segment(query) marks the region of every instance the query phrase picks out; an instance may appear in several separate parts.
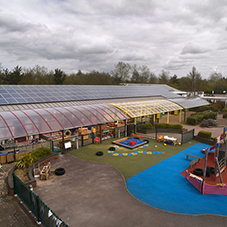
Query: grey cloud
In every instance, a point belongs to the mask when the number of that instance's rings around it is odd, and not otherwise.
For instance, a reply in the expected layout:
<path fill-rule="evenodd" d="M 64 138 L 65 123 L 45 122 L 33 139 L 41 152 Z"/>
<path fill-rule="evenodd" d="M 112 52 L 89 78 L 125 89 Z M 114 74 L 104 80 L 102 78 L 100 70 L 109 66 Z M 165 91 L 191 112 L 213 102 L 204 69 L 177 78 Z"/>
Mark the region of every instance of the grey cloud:
<path fill-rule="evenodd" d="M 197 44 L 187 44 L 182 50 L 181 54 L 203 54 L 208 52 L 211 51 L 207 48 Z"/>
<path fill-rule="evenodd" d="M 26 32 L 32 28 L 35 27 L 30 23 L 25 23 L 25 22 L 20 20 L 16 20 L 13 18 L 6 15 L 0 15 L 0 29 L 6 32 Z"/>
<path fill-rule="evenodd" d="M 114 1 L 108 0 L 90 1 L 78 0 L 56 1 L 52 0 L 46 1 L 35 0 L 31 1 L 27 0 L 12 3 L 6 0 L 2 0 L 0 8 L 0 48 L 2 66 L 12 68 L 20 63 L 24 67 L 41 64 L 51 69 L 58 68 L 63 68 L 65 72 L 81 69 L 82 71 L 103 70 L 110 72 L 119 61 L 125 61 L 131 64 L 147 65 L 151 71 L 159 72 L 165 68 L 172 73 L 186 74 L 192 66 L 199 66 L 207 74 L 210 69 L 205 65 L 214 65 L 225 71 L 224 50 L 226 46 L 226 31 L 225 33 L 227 11 L 225 6 L 225 2 L 221 0 L 218 4 L 212 0 L 203 1 L 191 0 L 179 1 L 181 0 L 162 1 L 118 0 Z"/>

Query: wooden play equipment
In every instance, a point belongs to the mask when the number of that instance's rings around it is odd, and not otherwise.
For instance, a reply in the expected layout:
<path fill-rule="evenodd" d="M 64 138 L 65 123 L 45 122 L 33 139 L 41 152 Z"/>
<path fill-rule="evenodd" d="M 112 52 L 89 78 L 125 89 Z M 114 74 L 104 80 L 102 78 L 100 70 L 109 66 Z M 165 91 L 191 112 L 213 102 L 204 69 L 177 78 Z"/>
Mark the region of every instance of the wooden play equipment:
<path fill-rule="evenodd" d="M 85 140 L 88 139 L 88 128 L 84 128 L 82 127 L 78 129 L 78 133 L 79 137 L 81 135 L 83 135 L 83 139 Z"/>
<path fill-rule="evenodd" d="M 198 178 L 199 177 L 194 177 L 190 171 L 192 170 L 186 170 L 186 174 L 185 176 L 188 181 L 203 194 L 212 194 L 227 195 L 227 188 L 226 183 L 223 182 L 223 178 L 222 174 L 226 174 L 225 169 L 226 171 L 227 151 L 227 128 L 224 127 L 222 135 L 217 138 L 216 143 L 214 146 L 205 149 L 201 149 L 203 154 L 204 152 L 205 156 L 202 160 L 204 160 L 204 168 L 201 169 L 202 173 L 202 176 Z M 194 160 L 201 160 L 197 157 L 192 155 L 187 155 L 186 153 L 187 158 L 192 157 L 197 158 Z M 208 160 L 208 155 L 210 154 L 209 158 L 211 166 L 207 166 Z M 214 182 L 219 180 L 220 181 L 215 184 Z M 209 183 L 206 182 L 207 179 L 207 182 L 209 177 Z M 211 178 L 212 180 L 213 178 L 213 184 L 212 182 Z M 192 167 L 192 165 L 189 166 Z M 213 174 L 213 176 L 210 175 Z"/>
<path fill-rule="evenodd" d="M 41 171 L 40 172 L 40 180 L 48 180 L 49 178 L 50 173 L 51 169 L 51 165 L 49 161 L 47 165 L 45 163 Z"/>

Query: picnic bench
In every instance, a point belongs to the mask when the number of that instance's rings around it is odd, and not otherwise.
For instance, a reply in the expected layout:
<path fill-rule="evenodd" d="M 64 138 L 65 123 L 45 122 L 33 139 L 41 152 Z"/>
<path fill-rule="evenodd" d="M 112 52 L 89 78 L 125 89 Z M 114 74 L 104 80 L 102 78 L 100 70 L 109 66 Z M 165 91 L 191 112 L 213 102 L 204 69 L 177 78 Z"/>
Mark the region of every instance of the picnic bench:
<path fill-rule="evenodd" d="M 195 159 L 193 160 L 189 163 L 190 167 L 190 169 L 191 169 L 193 165 L 198 163 L 199 161 L 199 159 Z"/>
<path fill-rule="evenodd" d="M 188 157 L 192 157 L 193 158 L 198 159 L 198 163 L 202 158 L 200 157 L 188 154 L 184 154 L 186 155 L 186 158 L 188 161 Z"/>
<path fill-rule="evenodd" d="M 202 158 L 192 155 L 188 154 L 184 154 L 186 155 L 186 159 L 188 160 L 188 157 L 196 158 L 189 163 L 191 169 L 193 165 L 198 163 L 200 160 L 201 158 L 202 160 Z"/>

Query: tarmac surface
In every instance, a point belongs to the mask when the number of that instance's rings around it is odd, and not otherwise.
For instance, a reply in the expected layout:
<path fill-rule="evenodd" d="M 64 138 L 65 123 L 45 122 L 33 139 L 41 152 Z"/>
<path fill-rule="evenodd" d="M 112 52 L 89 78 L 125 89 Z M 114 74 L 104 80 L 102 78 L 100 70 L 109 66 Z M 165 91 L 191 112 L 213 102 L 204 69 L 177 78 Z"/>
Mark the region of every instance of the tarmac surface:
<path fill-rule="evenodd" d="M 185 215 L 166 212 L 147 205 L 139 201 L 130 194 L 126 187 L 125 181 L 121 173 L 116 169 L 110 166 L 100 163 L 85 161 L 79 159 L 68 154 L 63 155 L 59 154 L 59 158 L 52 162 L 52 170 L 62 167 L 67 172 L 61 176 L 57 176 L 52 172 L 48 181 L 37 181 L 37 186 L 34 191 L 65 223 L 72 227 L 86 227 L 90 226 L 95 227 L 142 227 L 149 227 L 153 226 L 158 227 L 178 227 L 205 226 L 209 227 L 218 226 L 225 226 L 227 222 L 227 217 L 215 215 Z"/>
<path fill-rule="evenodd" d="M 8 190 L 6 184 L 6 180 L 8 173 L 8 171 L 15 165 L 13 162 L 12 164 L 8 164 L 2 165 L 1 169 L 0 170 L 0 226 L 3 227 L 7 227 L 11 226 L 16 227 L 36 227 L 37 225 L 33 216 L 28 213 L 25 207 L 20 204 L 19 200 L 8 194 Z"/>

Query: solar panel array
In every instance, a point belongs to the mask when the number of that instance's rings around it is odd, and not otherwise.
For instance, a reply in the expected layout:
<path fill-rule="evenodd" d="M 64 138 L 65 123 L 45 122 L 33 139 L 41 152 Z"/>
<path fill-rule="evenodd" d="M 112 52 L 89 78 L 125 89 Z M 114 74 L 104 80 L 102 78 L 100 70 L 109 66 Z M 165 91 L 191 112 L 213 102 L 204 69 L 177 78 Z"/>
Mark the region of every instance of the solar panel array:
<path fill-rule="evenodd" d="M 15 104 L 37 103 L 52 102 L 70 101 L 104 99 L 108 99 L 134 97 L 162 96 L 166 98 L 175 98 L 179 96 L 170 91 L 171 87 L 164 85 L 154 85 L 142 86 L 138 85 L 132 86 L 94 85 L 0 85 L 0 105 Z"/>

